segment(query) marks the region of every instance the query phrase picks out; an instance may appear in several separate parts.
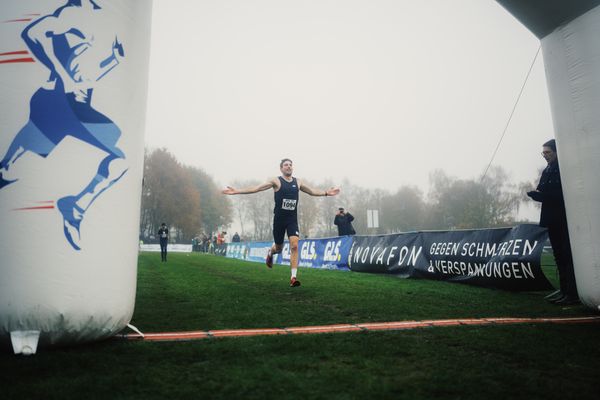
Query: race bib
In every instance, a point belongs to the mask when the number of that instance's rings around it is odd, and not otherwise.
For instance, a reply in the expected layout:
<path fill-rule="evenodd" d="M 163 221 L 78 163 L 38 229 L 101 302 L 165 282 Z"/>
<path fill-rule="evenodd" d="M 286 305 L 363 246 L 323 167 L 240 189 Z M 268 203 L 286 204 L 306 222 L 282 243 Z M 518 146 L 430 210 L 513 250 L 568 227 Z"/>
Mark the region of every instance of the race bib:
<path fill-rule="evenodd" d="M 297 200 L 289 199 L 283 199 L 282 204 L 282 209 L 292 211 L 296 209 L 296 206 Z"/>

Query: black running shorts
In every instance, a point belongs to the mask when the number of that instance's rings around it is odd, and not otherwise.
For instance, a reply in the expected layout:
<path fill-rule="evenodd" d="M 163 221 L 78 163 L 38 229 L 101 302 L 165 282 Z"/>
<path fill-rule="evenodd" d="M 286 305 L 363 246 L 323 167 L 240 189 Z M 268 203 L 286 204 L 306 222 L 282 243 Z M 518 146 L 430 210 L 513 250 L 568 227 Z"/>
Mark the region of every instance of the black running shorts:
<path fill-rule="evenodd" d="M 273 236 L 275 244 L 280 245 L 284 243 L 284 238 L 287 230 L 288 239 L 291 235 L 292 236 L 300 237 L 297 218 L 281 220 L 274 217 L 273 228 Z"/>

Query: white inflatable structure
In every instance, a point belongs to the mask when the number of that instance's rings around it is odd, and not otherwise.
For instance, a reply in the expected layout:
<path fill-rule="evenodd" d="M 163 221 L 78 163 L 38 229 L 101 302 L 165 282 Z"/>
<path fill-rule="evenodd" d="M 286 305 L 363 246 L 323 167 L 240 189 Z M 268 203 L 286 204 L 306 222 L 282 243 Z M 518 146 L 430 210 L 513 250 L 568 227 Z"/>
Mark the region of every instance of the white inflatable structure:
<path fill-rule="evenodd" d="M 33 354 L 38 346 L 77 343 L 110 337 L 127 325 L 133 313 L 136 288 L 139 218 L 144 141 L 143 136 L 146 100 L 152 2 L 148 0 L 21 0 L 3 2 L 0 11 L 0 209 L 1 230 L 0 237 L 0 341 L 12 344 L 15 353 Z"/>
<path fill-rule="evenodd" d="M 576 278 L 579 295 L 584 304 L 596 310 L 600 310 L 600 186 L 597 181 L 600 164 L 600 0 L 565 1 L 561 0 L 497 0 L 541 39 L 558 151 Z"/>

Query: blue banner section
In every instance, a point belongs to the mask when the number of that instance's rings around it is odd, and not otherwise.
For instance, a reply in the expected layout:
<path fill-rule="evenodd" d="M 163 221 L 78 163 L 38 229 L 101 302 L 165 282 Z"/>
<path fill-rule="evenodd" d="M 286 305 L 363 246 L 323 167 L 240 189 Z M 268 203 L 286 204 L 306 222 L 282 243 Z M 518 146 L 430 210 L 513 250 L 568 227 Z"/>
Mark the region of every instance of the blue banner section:
<path fill-rule="evenodd" d="M 273 242 L 241 242 L 237 243 L 228 243 L 225 257 L 257 262 L 264 262 L 266 258 L 268 250 L 269 250 Z"/>
<path fill-rule="evenodd" d="M 348 258 L 352 244 L 352 237 L 348 236 L 341 237 L 299 240 L 299 259 L 298 266 L 303 267 L 348 270 Z M 290 253 L 289 242 L 285 241 L 282 253 L 276 256 L 275 263 L 285 265 L 290 265 Z"/>
<path fill-rule="evenodd" d="M 352 238 L 348 236 L 341 237 L 299 240 L 299 267 L 321 268 L 343 270 L 348 270 L 348 257 L 352 243 Z M 264 262 L 272 242 L 244 242 L 240 243 L 227 243 L 226 257 L 257 262 Z M 274 261 L 275 264 L 290 265 L 290 251 L 289 242 L 285 241 L 282 253 L 275 256 Z"/>

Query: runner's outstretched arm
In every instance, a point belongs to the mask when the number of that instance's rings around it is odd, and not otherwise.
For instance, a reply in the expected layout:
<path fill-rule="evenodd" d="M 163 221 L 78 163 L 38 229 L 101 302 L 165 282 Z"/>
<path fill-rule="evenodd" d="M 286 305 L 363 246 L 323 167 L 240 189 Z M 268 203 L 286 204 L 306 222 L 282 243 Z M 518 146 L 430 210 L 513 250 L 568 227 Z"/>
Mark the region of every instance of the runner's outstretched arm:
<path fill-rule="evenodd" d="M 278 182 L 276 178 L 273 178 L 268 181 L 253 187 L 249 187 L 241 189 L 236 189 L 230 186 L 229 186 L 221 192 L 224 194 L 229 195 L 246 194 L 250 194 L 259 192 L 278 187 Z"/>
<path fill-rule="evenodd" d="M 302 191 L 312 196 L 334 196 L 340 193 L 340 188 L 338 187 L 332 187 L 326 190 L 319 189 L 315 189 L 308 186 L 304 183 L 298 179 L 299 189 Z"/>

